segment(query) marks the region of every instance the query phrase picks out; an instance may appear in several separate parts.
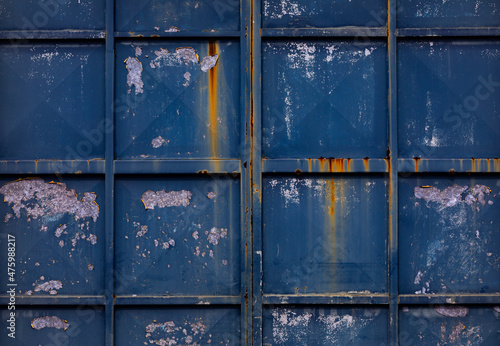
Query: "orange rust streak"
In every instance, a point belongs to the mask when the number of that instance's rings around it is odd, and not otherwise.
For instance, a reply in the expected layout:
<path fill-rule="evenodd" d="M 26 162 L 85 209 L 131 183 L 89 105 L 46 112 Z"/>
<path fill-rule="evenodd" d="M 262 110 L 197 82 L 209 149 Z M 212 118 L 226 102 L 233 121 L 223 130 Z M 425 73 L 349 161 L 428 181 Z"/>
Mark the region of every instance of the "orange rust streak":
<path fill-rule="evenodd" d="M 308 160 L 308 171 L 311 172 L 312 170 L 312 163 L 310 158 L 306 159 Z"/>
<path fill-rule="evenodd" d="M 218 105 L 217 102 L 218 93 L 217 72 L 217 64 L 208 71 L 209 84 L 208 88 L 209 98 L 209 115 L 210 123 L 211 145 L 212 157 L 217 158 L 218 147 L 217 114 Z M 209 44 L 209 55 L 213 55 L 218 54 L 218 47 L 216 42 L 212 41 Z"/>
<path fill-rule="evenodd" d="M 419 162 L 420 158 L 416 157 L 418 158 L 414 158 L 415 166 L 415 172 L 419 172 Z"/>
<path fill-rule="evenodd" d="M 350 163 L 351 165 L 351 159 L 349 158 L 347 158 L 347 171 L 350 172 L 351 170 Z"/>
<path fill-rule="evenodd" d="M 323 172 L 324 170 L 324 166 L 325 160 L 326 159 L 322 158 L 317 159 L 319 160 L 320 166 L 320 171 Z"/>
<path fill-rule="evenodd" d="M 365 167 L 365 171 L 368 172 L 369 170 L 369 158 L 367 157 L 363 159 L 364 167 Z"/>
<path fill-rule="evenodd" d="M 496 168 L 496 172 L 499 172 L 499 159 L 495 158 L 497 159 L 494 159 Z"/>
<path fill-rule="evenodd" d="M 475 160 L 476 159 L 472 158 L 472 172 L 475 172 L 476 170 L 475 164 Z"/>

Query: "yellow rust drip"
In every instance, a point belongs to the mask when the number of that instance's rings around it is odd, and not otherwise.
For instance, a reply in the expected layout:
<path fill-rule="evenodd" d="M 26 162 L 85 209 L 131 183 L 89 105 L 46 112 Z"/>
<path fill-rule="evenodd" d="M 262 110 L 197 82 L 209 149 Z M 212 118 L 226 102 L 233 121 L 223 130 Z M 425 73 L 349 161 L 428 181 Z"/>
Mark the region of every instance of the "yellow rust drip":
<path fill-rule="evenodd" d="M 420 158 L 419 157 L 415 157 L 414 159 L 415 165 L 415 172 L 419 172 L 419 162 Z"/>
<path fill-rule="evenodd" d="M 306 159 L 308 160 L 308 171 L 311 172 L 312 170 L 312 163 L 310 158 Z"/>
<path fill-rule="evenodd" d="M 472 172 L 475 172 L 476 171 L 476 167 L 475 165 L 476 161 L 473 157 L 472 159 Z"/>
<path fill-rule="evenodd" d="M 217 69 L 217 64 L 208 71 L 209 85 L 208 84 L 209 104 L 210 135 L 212 158 L 218 158 L 218 124 L 217 120 L 218 110 L 218 92 Z M 212 41 L 209 44 L 209 55 L 214 55 L 218 54 L 218 46 L 216 42 Z"/>
<path fill-rule="evenodd" d="M 363 161 L 366 173 L 367 172 L 369 172 L 369 158 L 367 157 L 363 159 Z"/>
<path fill-rule="evenodd" d="M 350 172 L 351 170 L 351 166 L 350 168 L 351 163 L 351 159 L 349 158 L 347 158 L 347 171 Z"/>

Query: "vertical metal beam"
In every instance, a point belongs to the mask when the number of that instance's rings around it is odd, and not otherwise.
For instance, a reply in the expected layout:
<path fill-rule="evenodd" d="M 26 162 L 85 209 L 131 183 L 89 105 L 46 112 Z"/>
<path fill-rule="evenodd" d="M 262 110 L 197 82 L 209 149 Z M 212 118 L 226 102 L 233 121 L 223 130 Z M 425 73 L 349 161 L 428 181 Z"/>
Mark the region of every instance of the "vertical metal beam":
<path fill-rule="evenodd" d="M 241 193 L 241 304 L 241 345 L 250 345 L 252 334 L 252 261 L 251 214 L 252 207 L 251 200 L 251 174 L 250 170 L 251 154 L 251 137 L 250 133 L 251 119 L 251 55 L 251 4 L 250 0 L 242 0 L 240 3 L 240 68 L 241 120 L 241 140 L 240 153 L 241 162 L 240 173 L 241 185 L 240 189 Z"/>
<path fill-rule="evenodd" d="M 110 346 L 114 343 L 113 339 L 114 331 L 114 303 L 113 299 L 114 293 L 114 174 L 113 170 L 114 148 L 114 88 L 114 0 L 106 0 L 106 26 L 105 83 L 105 115 L 106 119 L 105 156 L 105 238 L 106 245 L 105 262 L 105 344 Z"/>
<path fill-rule="evenodd" d="M 262 203 L 262 178 L 261 169 L 262 164 L 261 125 L 262 121 L 261 116 L 261 65 L 262 61 L 261 56 L 261 0 L 251 0 L 252 7 L 251 28 L 251 69 L 250 69 L 252 81 L 251 104 L 251 122 L 250 126 L 251 140 L 251 154 L 252 158 L 250 164 L 252 177 L 251 178 L 252 206 L 251 214 L 252 216 L 252 251 L 253 293 L 253 323 L 252 328 L 253 332 L 252 345 L 262 345 L 262 297 L 263 293 L 262 280 L 263 276 L 262 265 Z"/>
<path fill-rule="evenodd" d="M 389 269 L 388 273 L 390 301 L 389 310 L 389 341 L 390 345 L 398 345 L 398 166 L 398 152 L 397 121 L 397 49 L 396 30 L 397 0 L 388 0 L 388 32 L 389 82 L 389 125 L 388 123 L 389 145 L 388 158 L 390 163 L 389 180 L 389 245 L 388 249 L 389 257 Z"/>

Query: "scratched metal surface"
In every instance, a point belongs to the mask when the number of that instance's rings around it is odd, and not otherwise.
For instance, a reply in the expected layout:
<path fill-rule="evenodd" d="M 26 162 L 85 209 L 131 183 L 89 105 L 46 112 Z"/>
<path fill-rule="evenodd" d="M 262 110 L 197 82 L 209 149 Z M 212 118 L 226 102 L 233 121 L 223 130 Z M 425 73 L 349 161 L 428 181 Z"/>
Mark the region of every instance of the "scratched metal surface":
<path fill-rule="evenodd" d="M 69 29 L 92 30 L 104 29 L 105 23 L 105 1 L 99 0 L 48 0 L 44 1 L 32 0 L 2 0 L 0 3 L 0 30 L 56 30 Z"/>
<path fill-rule="evenodd" d="M 398 46 L 399 114 L 399 153 L 402 157 L 443 158 L 498 157 L 498 149 L 500 145 L 500 120 L 498 90 L 500 83 L 500 41 L 492 39 L 433 39 L 427 40 L 409 40 L 401 42 Z"/>
<path fill-rule="evenodd" d="M 279 41 L 271 40 L 263 43 L 263 79 L 262 83 L 263 95 L 263 155 L 272 158 L 316 158 L 320 157 L 379 158 L 386 157 L 387 143 L 387 57 L 386 44 L 382 41 L 358 42 L 351 40 L 319 41 Z"/>
<path fill-rule="evenodd" d="M 444 0 L 398 0 L 398 16 L 397 14 L 398 27 L 422 27 L 426 28 L 433 27 L 491 27 L 500 25 L 500 5 L 497 1 L 479 0 L 474 1 L 460 0 L 442 1 Z"/>
<path fill-rule="evenodd" d="M 270 28 L 277 28 L 296 27 L 300 28 L 311 27 L 321 28 L 326 27 L 355 26 L 365 26 L 372 27 L 385 25 L 387 16 L 387 3 L 382 0 L 320 0 L 314 1 L 300 0 L 296 1 L 274 0 L 262 0 L 263 27 Z"/>
<path fill-rule="evenodd" d="M 381 175 L 365 175 L 325 177 L 316 175 L 300 176 L 273 176 L 264 177 L 263 214 L 263 250 L 264 292 L 276 294 L 352 292 L 350 293 L 379 293 L 387 291 L 387 261 L 386 257 L 387 227 L 387 180 Z"/>
<path fill-rule="evenodd" d="M 500 235 L 498 231 L 500 224 L 500 181 L 497 177 L 479 176 L 460 176 L 450 177 L 445 175 L 435 176 L 425 175 L 400 179 L 399 194 L 400 211 L 399 216 L 400 244 L 400 292 L 405 294 L 470 293 L 487 293 L 500 292 Z"/>
<path fill-rule="evenodd" d="M 53 306 L 39 306 L 35 307 L 23 306 L 18 306 L 17 334 L 17 338 L 13 340 L 7 337 L 7 328 L 0 328 L 0 342 L 4 345 L 73 345 L 77 346 L 92 345 L 103 345 L 105 333 L 104 320 L 104 308 L 100 306 L 81 306 L 75 307 Z"/>
<path fill-rule="evenodd" d="M 401 344 L 408 345 L 496 345 L 500 344 L 500 335 L 499 331 L 500 317 L 500 306 L 493 306 L 489 305 L 481 306 L 452 306 L 438 305 L 429 307 L 417 305 L 418 306 L 402 306 L 400 313 L 400 318 L 401 328 L 405 331 L 401 335 Z"/>
<path fill-rule="evenodd" d="M 117 0 L 115 9 L 116 17 L 116 27 L 117 31 L 135 32 L 140 31 L 163 32 L 167 30 L 192 31 L 219 31 L 223 30 L 230 31 L 234 31 L 239 30 L 239 24 L 240 0 L 201 0 L 193 2 L 150 0 L 129 1 L 125 0 Z"/>
<path fill-rule="evenodd" d="M 104 48 L 103 44 L 81 43 L 44 43 L 37 45 L 16 42 L 12 44 L 0 44 L 0 84 L 3 91 L 0 100 L 0 113 L 4 116 L 0 117 L 0 159 L 84 159 L 104 157 L 104 131 L 97 131 L 104 118 Z"/>
<path fill-rule="evenodd" d="M 119 308 L 116 312 L 116 325 L 117 345 L 141 345 L 145 344 L 168 345 L 221 345 L 232 345 L 239 344 L 240 322 L 240 313 L 238 309 L 227 307 L 205 307 L 156 309 L 151 307 Z"/>
<path fill-rule="evenodd" d="M 17 291 L 19 296 L 50 296 L 79 294 L 84 295 L 96 295 L 104 293 L 104 248 L 104 215 L 106 209 L 104 203 L 104 180 L 98 177 L 50 176 L 31 177 L 20 181 L 16 176 L 4 176 L 0 180 L 0 200 L 4 201 L 0 206 L 0 220 L 2 224 L 0 231 L 2 235 L 10 234 L 16 236 L 16 269 Z M 0 265 L 7 267 L 7 256 L 1 256 Z M 7 237 L 0 237 L 0 246 L 6 247 Z"/>
<path fill-rule="evenodd" d="M 386 332 L 388 325 L 388 312 L 386 308 L 371 308 L 366 306 L 346 307 L 334 307 L 328 306 L 306 307 L 293 305 L 288 307 L 270 307 L 264 311 L 263 345 L 368 345 L 385 345 L 388 341 Z"/>
<path fill-rule="evenodd" d="M 218 179 L 185 177 L 175 177 L 159 179 L 151 177 L 147 179 L 122 177 L 116 181 L 116 223 L 117 231 L 115 235 L 116 253 L 116 269 L 120 274 L 122 279 L 116 281 L 115 289 L 118 294 L 157 295 L 238 295 L 240 291 L 240 249 L 239 183 L 237 179 L 222 176 Z M 146 191 L 155 191 L 149 196 Z M 171 192 L 183 192 L 178 195 Z"/>
<path fill-rule="evenodd" d="M 198 42 L 190 40 L 177 41 L 121 42 L 117 45 L 116 62 L 116 91 L 121 97 L 116 109 L 116 154 L 119 159 L 138 158 L 142 159 L 161 158 L 239 158 L 240 105 L 239 48 L 238 42 L 233 40 L 221 40 L 206 42 Z"/>

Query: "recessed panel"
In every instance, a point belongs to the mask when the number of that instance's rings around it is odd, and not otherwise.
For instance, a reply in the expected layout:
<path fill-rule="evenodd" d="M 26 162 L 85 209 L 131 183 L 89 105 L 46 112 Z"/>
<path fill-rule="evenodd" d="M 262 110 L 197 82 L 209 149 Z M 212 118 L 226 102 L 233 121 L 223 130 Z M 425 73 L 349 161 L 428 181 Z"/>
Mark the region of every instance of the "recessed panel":
<path fill-rule="evenodd" d="M 159 295 L 238 295 L 240 291 L 240 204 L 239 181 L 233 177 L 220 176 L 216 178 L 182 177 L 177 176 L 168 178 L 149 177 L 145 179 L 123 177 L 116 181 L 115 258 L 116 277 L 115 288 L 116 294 Z"/>
<path fill-rule="evenodd" d="M 240 89 L 239 46 L 237 42 L 229 40 L 215 40 L 207 42 L 185 41 L 159 41 L 137 44 L 130 42 L 121 43 L 117 46 L 115 111 L 116 125 L 116 156 L 121 159 L 137 158 L 142 159 L 165 158 L 239 158 L 240 104 Z"/>
<path fill-rule="evenodd" d="M 307 294 L 355 291 L 359 293 L 364 292 L 387 292 L 387 268 L 386 251 L 388 211 L 387 206 L 387 181 L 381 176 L 370 176 L 352 175 L 331 177 L 319 176 L 269 176 L 264 178 L 263 203 L 263 252 L 264 292 L 279 294 Z"/>
<path fill-rule="evenodd" d="M 400 178 L 399 193 L 399 289 L 402 294 L 475 293 L 487 293 L 500 292 L 500 235 L 498 231 L 500 223 L 500 181 L 497 177 L 477 176 L 460 176 L 452 177 L 444 175 L 436 176 L 425 175 L 406 178 Z"/>
<path fill-rule="evenodd" d="M 461 40 L 433 39 L 428 41 L 410 40 L 398 44 L 398 137 L 399 155 L 406 158 L 420 157 L 425 158 L 445 158 L 498 157 L 500 145 L 500 99 L 498 90 L 500 86 L 500 42 L 496 40 Z"/>
<path fill-rule="evenodd" d="M 387 146 L 387 60 L 386 43 L 379 41 L 321 41 L 271 41 L 263 44 L 263 79 L 262 83 L 263 121 L 263 155 L 270 158 L 312 158 L 325 157 L 346 158 L 385 157 Z"/>

